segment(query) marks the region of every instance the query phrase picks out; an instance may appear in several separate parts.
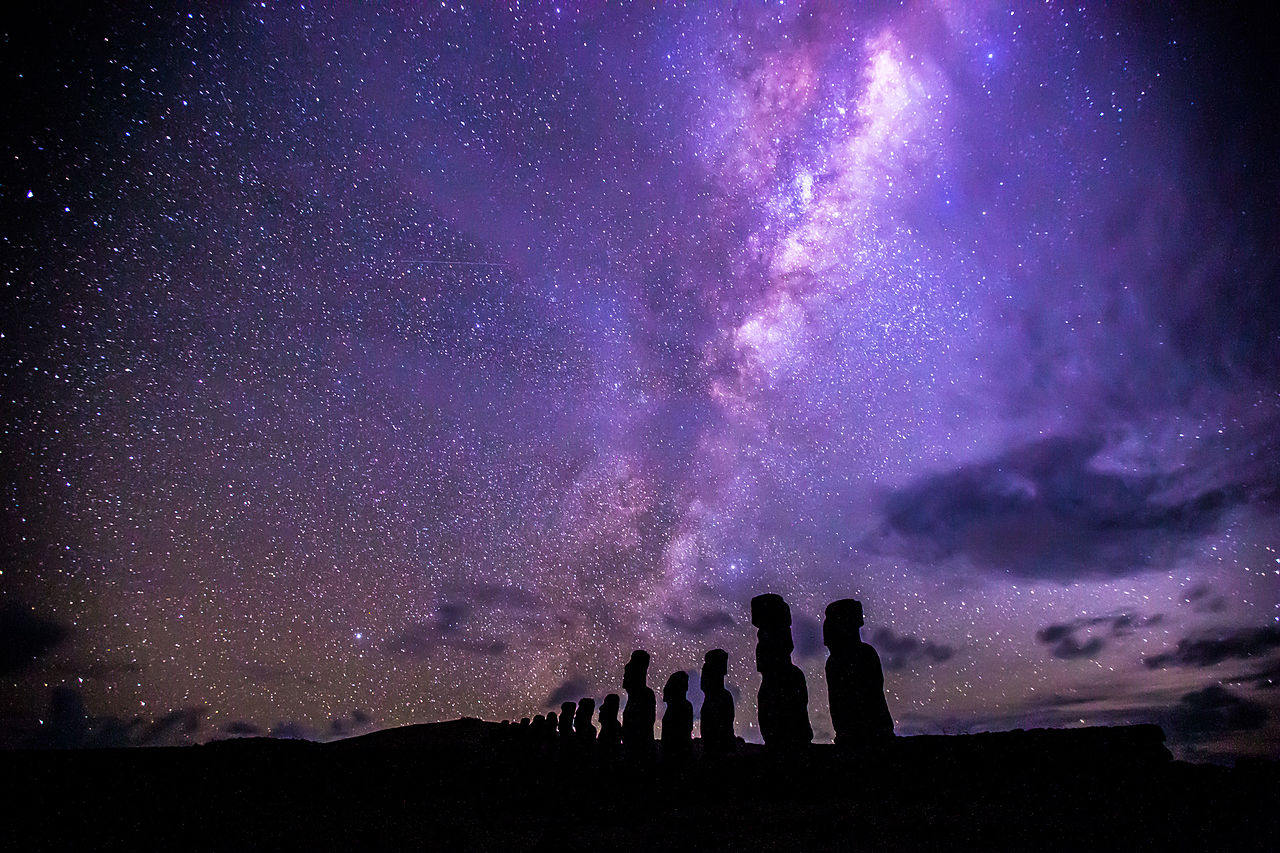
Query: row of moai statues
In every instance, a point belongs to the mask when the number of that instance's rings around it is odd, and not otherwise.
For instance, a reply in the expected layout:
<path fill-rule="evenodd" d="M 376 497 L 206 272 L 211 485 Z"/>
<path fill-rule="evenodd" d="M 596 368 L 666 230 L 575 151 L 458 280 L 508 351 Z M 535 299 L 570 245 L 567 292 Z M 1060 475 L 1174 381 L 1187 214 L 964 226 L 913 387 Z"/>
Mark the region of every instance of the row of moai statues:
<path fill-rule="evenodd" d="M 882 666 L 876 650 L 861 639 L 860 631 L 864 623 L 862 604 L 855 599 L 833 601 L 825 610 L 823 641 L 830 653 L 825 667 L 832 723 L 837 745 L 859 748 L 881 743 L 893 736 L 893 723 L 884 694 Z M 808 714 L 808 691 L 803 671 L 790 660 L 794 650 L 791 610 L 777 594 L 762 594 L 751 600 L 751 621 L 758 631 L 756 667 L 762 678 L 757 702 L 760 733 L 767 747 L 792 748 L 810 743 L 814 737 Z M 592 744 L 638 757 L 650 756 L 655 750 L 656 696 L 646 683 L 651 657 L 643 650 L 635 650 L 624 668 L 623 688 L 628 698 L 619 723 L 620 697 L 615 693 L 608 694 L 599 707 L 599 734 L 592 722 L 596 702 L 589 698 L 562 704 L 560 712 L 523 720 L 522 724 L 561 744 Z M 733 698 L 725 685 L 729 655 L 722 648 L 706 652 L 699 684 L 705 698 L 700 712 L 703 754 L 722 755 L 735 749 Z M 662 749 L 665 756 L 679 757 L 692 751 L 693 707 L 687 697 L 689 674 L 682 670 L 671 674 L 663 689 Z"/>

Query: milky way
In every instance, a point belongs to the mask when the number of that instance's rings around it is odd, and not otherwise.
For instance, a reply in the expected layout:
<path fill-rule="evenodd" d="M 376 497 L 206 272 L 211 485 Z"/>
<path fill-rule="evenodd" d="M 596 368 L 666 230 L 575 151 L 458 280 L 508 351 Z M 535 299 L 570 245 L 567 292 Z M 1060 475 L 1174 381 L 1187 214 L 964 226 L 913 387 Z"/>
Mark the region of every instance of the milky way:
<path fill-rule="evenodd" d="M 5 145 L 4 496 L 9 557 L 0 576 L 5 741 L 31 743 L 84 708 L 82 739 L 210 738 L 231 732 L 332 733 L 456 717 L 518 718 L 577 697 L 616 691 L 631 648 L 653 653 L 653 681 L 725 647 L 743 735 L 757 740 L 750 596 L 774 590 L 790 600 L 817 738 L 830 739 L 819 619 L 828 600 L 859 597 L 885 665 L 888 700 L 901 734 L 1155 720 L 1188 757 L 1280 753 L 1280 374 L 1275 69 L 1255 23 L 1181 11 L 939 1 L 896 4 L 704 3 L 654 8 L 449 2 L 388 10 L 273 4 L 131 10 L 125 15 L 5 25 L 5 78 L 13 96 Z"/>

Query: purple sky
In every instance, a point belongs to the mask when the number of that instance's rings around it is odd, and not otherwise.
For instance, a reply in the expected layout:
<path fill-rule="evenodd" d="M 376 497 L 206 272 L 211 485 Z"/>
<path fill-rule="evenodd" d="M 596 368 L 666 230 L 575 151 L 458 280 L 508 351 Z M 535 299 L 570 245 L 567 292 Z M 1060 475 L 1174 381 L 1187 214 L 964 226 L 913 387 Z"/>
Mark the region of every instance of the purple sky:
<path fill-rule="evenodd" d="M 384 11 L 297 3 L 106 11 L 99 17 L 4 24 L 4 76 L 12 97 L 3 168 L 5 561 L 0 579 L 0 708 L 9 743 L 48 732 L 50 693 L 91 718 L 84 737 L 170 738 L 170 729 L 120 728 L 136 716 L 200 740 L 231 730 L 344 731 L 458 717 L 520 718 L 568 698 L 616 691 L 631 648 L 652 652 L 651 683 L 727 648 L 741 734 L 755 740 L 752 595 L 774 590 L 789 600 L 816 733 L 830 739 L 818 620 L 827 601 L 861 598 L 899 733 L 1159 721 L 1182 756 L 1280 755 L 1280 386 L 1277 71 L 1258 23 L 1182 11 L 940 1 L 900 3 L 689 3 L 689 9 L 449 2 Z"/>

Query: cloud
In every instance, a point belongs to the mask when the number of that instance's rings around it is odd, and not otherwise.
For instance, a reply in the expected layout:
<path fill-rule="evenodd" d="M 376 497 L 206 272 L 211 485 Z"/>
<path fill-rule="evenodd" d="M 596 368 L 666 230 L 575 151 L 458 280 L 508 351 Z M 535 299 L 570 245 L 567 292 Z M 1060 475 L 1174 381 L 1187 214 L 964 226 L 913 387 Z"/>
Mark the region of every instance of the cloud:
<path fill-rule="evenodd" d="M 1145 658 L 1143 663 L 1150 668 L 1161 668 L 1170 666 L 1199 667 L 1211 666 L 1229 659 L 1242 659 L 1259 655 L 1280 646 L 1280 626 L 1266 626 L 1261 628 L 1240 631 L 1226 636 L 1214 637 L 1185 638 L 1180 640 L 1174 650 Z"/>
<path fill-rule="evenodd" d="M 111 748 L 133 746 L 171 746 L 188 744 L 199 730 L 206 710 L 203 706 L 187 707 L 171 711 L 156 719 L 137 717 L 126 719 L 113 716 L 96 716 L 89 714 L 80 691 L 69 687 L 58 687 L 51 692 L 47 726 L 41 734 L 41 745 L 58 748 Z"/>
<path fill-rule="evenodd" d="M 354 709 L 350 714 L 338 716 L 330 720 L 328 733 L 330 737 L 338 738 L 351 736 L 365 731 L 371 728 L 373 722 L 370 713 L 360 709 Z"/>
<path fill-rule="evenodd" d="M 886 669 L 890 670 L 913 669 L 922 662 L 928 665 L 948 660 L 954 656 L 953 647 L 908 635 L 897 635 L 888 628 L 879 628 L 872 635 L 872 643 L 879 653 Z"/>
<path fill-rule="evenodd" d="M 1096 468 L 1090 463 L 1104 447 L 1100 438 L 1056 437 L 1018 448 L 991 460 L 928 476 L 889 494 L 883 505 L 884 524 L 878 536 L 867 544 L 874 550 L 903 550 L 926 562 L 962 555 L 984 571 L 1069 583 L 1084 578 L 1120 577 L 1146 569 L 1156 557 L 1211 531 L 1226 508 L 1245 499 L 1244 487 L 1205 489 L 1180 500 L 1169 499 L 1169 478 L 1117 473 Z"/>
<path fill-rule="evenodd" d="M 1255 730 L 1261 728 L 1269 717 L 1269 710 L 1259 703 L 1238 697 L 1219 685 L 1212 685 L 1200 690 L 1185 694 L 1171 712 L 1171 725 L 1176 735 L 1190 741 L 1198 741 L 1229 732 Z"/>
<path fill-rule="evenodd" d="M 461 602 L 447 601 L 440 604 L 432 618 L 426 621 L 411 623 L 387 641 L 386 648 L 393 653 L 422 659 L 431 657 L 441 649 L 451 649 L 473 652 L 490 656 L 497 656 L 507 652 L 508 644 L 496 638 L 470 637 L 465 630 L 465 625 L 472 612 L 471 606 Z"/>
<path fill-rule="evenodd" d="M 35 614 L 29 608 L 9 604 L 0 606 L 0 675 L 11 675 L 22 671 L 37 659 L 61 643 L 67 635 L 67 627 Z"/>
<path fill-rule="evenodd" d="M 691 617 L 682 617 L 670 614 L 663 617 L 664 623 L 674 630 L 698 636 L 703 636 L 718 628 L 724 628 L 733 627 L 736 623 L 730 614 L 724 611 L 712 611 L 697 614 Z"/>
<path fill-rule="evenodd" d="M 262 734 L 261 729 L 251 723 L 244 721 L 233 721 L 225 726 L 223 730 L 226 734 L 233 736 L 240 737 L 258 736 Z"/>
<path fill-rule="evenodd" d="M 559 707 L 562 703 L 571 701 L 576 703 L 581 698 L 591 695 L 589 686 L 582 677 L 575 676 L 567 679 L 555 687 L 550 693 L 545 701 L 544 706 L 558 711 Z"/>
<path fill-rule="evenodd" d="M 1108 637 L 1123 637 L 1140 627 L 1157 624 L 1163 620 L 1162 613 L 1144 617 L 1130 612 L 1123 613 L 1094 617 L 1081 617 L 1066 623 L 1051 624 L 1040 629 L 1036 634 L 1037 641 L 1051 647 L 1051 656 L 1062 659 L 1094 658 L 1105 647 Z"/>
<path fill-rule="evenodd" d="M 1266 664 L 1261 669 L 1227 680 L 1232 684 L 1249 684 L 1256 689 L 1265 690 L 1275 689 L 1280 683 L 1280 657 Z"/>
<path fill-rule="evenodd" d="M 305 724 L 290 720 L 277 722 L 269 731 L 269 736 L 273 738 L 295 740 L 318 740 L 317 734 Z"/>
<path fill-rule="evenodd" d="M 1215 595 L 1208 584 L 1200 584 L 1188 590 L 1184 595 L 1184 602 L 1190 605 L 1197 613 L 1212 613 L 1221 612 L 1226 606 L 1226 598 L 1220 595 Z"/>
<path fill-rule="evenodd" d="M 1054 624 L 1041 629 L 1036 633 L 1036 638 L 1041 644 L 1051 645 L 1051 653 L 1054 657 L 1064 659 L 1093 658 L 1100 652 L 1106 642 L 1100 637 L 1092 637 L 1082 643 L 1076 636 L 1074 628 L 1068 624 Z"/>

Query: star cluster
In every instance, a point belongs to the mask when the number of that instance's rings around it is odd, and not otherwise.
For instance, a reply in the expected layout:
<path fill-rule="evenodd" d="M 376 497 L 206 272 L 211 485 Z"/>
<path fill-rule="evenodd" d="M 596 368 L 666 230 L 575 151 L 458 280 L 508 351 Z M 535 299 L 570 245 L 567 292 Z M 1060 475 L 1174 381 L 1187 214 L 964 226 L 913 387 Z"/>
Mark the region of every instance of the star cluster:
<path fill-rule="evenodd" d="M 0 626 L 9 640 L 0 687 L 6 741 L 29 743 L 71 712 L 92 736 L 134 737 L 128 719 L 160 720 L 147 737 L 348 731 L 455 717 L 520 718 L 563 700 L 616 691 L 631 648 L 653 653 L 653 681 L 725 647 L 744 735 L 756 738 L 750 596 L 776 590 L 790 601 L 818 739 L 829 738 L 819 617 L 830 599 L 862 599 L 900 733 L 1159 721 L 1180 754 L 1207 758 L 1280 752 L 1280 447 L 1276 73 L 1252 21 L 1175 8 L 1133 10 L 1053 3 L 888 3 L 495 4 L 448 1 L 386 8 L 300 3 L 159 6 L 5 25 L 4 75 L 12 96 L 3 170 L 5 531 Z"/>

